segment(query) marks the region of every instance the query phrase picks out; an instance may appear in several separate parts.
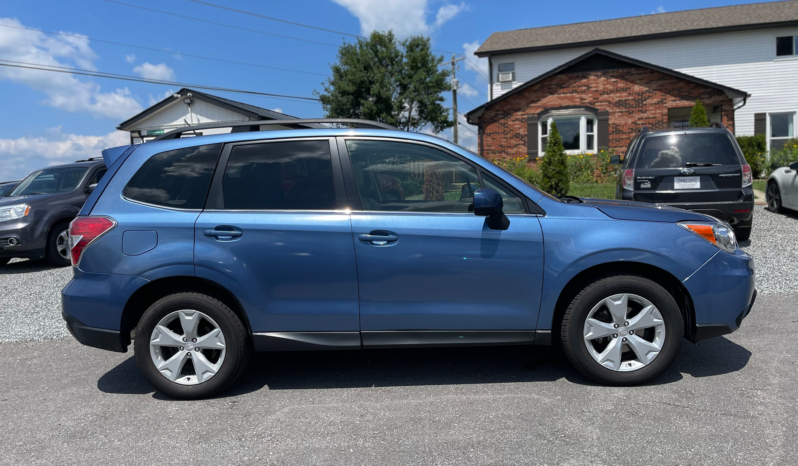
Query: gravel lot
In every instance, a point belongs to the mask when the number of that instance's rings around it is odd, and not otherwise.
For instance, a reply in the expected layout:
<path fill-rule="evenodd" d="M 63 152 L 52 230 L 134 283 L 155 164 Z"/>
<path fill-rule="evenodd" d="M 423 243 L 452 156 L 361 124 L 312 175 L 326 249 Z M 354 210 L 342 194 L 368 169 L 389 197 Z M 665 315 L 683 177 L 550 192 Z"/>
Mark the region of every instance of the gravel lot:
<path fill-rule="evenodd" d="M 60 316 L 60 291 L 72 277 L 71 268 L 52 268 L 43 261 L 15 261 L 0 268 L 0 280 L 4 286 L 5 293 L 0 294 L 0 342 L 55 339 L 67 337 L 68 333 Z M 798 293 L 798 220 L 798 214 L 774 214 L 757 205 L 751 240 L 741 245 L 742 249 L 755 256 L 757 273 L 757 286 L 760 294 L 789 294 Z"/>

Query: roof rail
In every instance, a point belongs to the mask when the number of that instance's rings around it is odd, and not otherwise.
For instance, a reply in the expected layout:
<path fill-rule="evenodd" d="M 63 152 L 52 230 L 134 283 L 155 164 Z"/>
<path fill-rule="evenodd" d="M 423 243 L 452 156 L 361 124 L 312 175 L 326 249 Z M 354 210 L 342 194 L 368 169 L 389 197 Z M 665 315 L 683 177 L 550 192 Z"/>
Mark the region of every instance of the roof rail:
<path fill-rule="evenodd" d="M 240 122 L 241 123 L 210 123 L 191 126 L 176 129 L 155 138 L 154 141 L 180 138 L 183 133 L 189 133 L 197 130 L 221 128 L 233 128 L 231 132 L 241 132 L 260 131 L 260 126 L 271 125 L 287 126 L 293 129 L 310 129 L 308 128 L 303 128 L 303 125 L 314 124 L 345 124 L 356 125 L 360 128 L 393 130 L 396 131 L 402 131 L 394 126 L 379 122 L 361 119 L 339 118 L 320 118 L 317 119 L 264 120 Z"/>
<path fill-rule="evenodd" d="M 93 157 L 83 160 L 77 160 L 73 163 L 75 163 L 92 162 L 100 160 L 102 160 L 102 157 Z"/>
<path fill-rule="evenodd" d="M 637 132 L 641 134 L 643 134 L 649 132 L 649 128 L 648 126 L 644 126 L 644 127 L 639 128 Z"/>
<path fill-rule="evenodd" d="M 718 122 L 714 122 L 710 123 L 709 127 L 716 128 L 725 129 L 725 127 L 722 123 Z"/>

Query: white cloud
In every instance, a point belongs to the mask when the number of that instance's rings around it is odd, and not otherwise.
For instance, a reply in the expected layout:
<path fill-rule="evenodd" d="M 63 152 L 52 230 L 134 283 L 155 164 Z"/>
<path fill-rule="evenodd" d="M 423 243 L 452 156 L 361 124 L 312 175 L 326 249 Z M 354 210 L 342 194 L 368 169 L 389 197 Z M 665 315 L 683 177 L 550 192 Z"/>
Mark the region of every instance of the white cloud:
<path fill-rule="evenodd" d="M 474 71 L 486 79 L 490 76 L 489 67 L 487 58 L 479 58 L 474 55 L 474 52 L 482 45 L 477 41 L 470 43 L 464 43 L 463 46 L 464 54 L 466 58 L 464 61 L 467 69 Z"/>
<path fill-rule="evenodd" d="M 283 113 L 283 110 L 282 109 L 278 107 L 278 108 L 271 109 L 274 111 L 279 113 Z"/>
<path fill-rule="evenodd" d="M 136 59 L 136 56 L 133 54 L 129 54 L 131 55 L 125 55 L 125 60 L 126 62 L 131 64 L 135 63 Z"/>
<path fill-rule="evenodd" d="M 458 89 L 459 93 L 467 97 L 478 97 L 478 93 L 476 89 L 466 83 L 460 83 Z"/>
<path fill-rule="evenodd" d="M 430 14 L 428 0 L 332 0 L 345 8 L 361 21 L 361 35 L 368 35 L 374 31 L 386 32 L 391 29 L 400 40 L 412 35 L 428 35 L 467 8 L 465 4 L 455 5 L 445 5 L 439 8 L 432 23 L 428 24 L 427 19 Z"/>
<path fill-rule="evenodd" d="M 105 135 L 93 136 L 65 134 L 58 127 L 48 129 L 43 136 L 25 136 L 15 139 L 0 139 L 0 158 L 3 162 L 3 179 L 21 179 L 35 170 L 49 166 L 73 162 L 77 160 L 101 156 L 101 151 L 107 148 L 130 144 L 129 133 L 120 131 L 115 131 Z"/>
<path fill-rule="evenodd" d="M 659 6 L 654 10 L 651 11 L 651 14 L 665 13 L 666 11 L 663 6 Z"/>
<path fill-rule="evenodd" d="M 112 92 L 103 92 L 97 83 L 80 81 L 74 75 L 19 68 L 3 67 L 0 71 L 0 79 L 21 83 L 37 91 L 44 92 L 47 96 L 43 104 L 69 112 L 87 112 L 96 117 L 106 117 L 123 120 L 141 111 L 141 106 L 126 87 Z M 9 28 L 3 28 L 0 38 L 0 56 L 7 60 L 54 66 L 75 66 L 86 69 L 95 70 L 94 61 L 98 58 L 89 45 L 89 41 L 86 37 L 58 36 L 51 37 L 39 32 Z M 17 19 L 0 18 L 0 24 L 18 27 L 24 27 Z M 56 58 L 68 60 L 72 63 L 63 63 Z"/>
<path fill-rule="evenodd" d="M 155 105 L 157 103 L 175 94 L 174 90 L 170 88 L 162 93 L 154 95 L 150 94 L 148 97 L 148 102 L 149 106 Z"/>
<path fill-rule="evenodd" d="M 133 68 L 133 72 L 146 79 L 166 81 L 174 81 L 176 77 L 173 69 L 168 66 L 164 63 L 154 65 L 148 62 L 146 62 Z"/>

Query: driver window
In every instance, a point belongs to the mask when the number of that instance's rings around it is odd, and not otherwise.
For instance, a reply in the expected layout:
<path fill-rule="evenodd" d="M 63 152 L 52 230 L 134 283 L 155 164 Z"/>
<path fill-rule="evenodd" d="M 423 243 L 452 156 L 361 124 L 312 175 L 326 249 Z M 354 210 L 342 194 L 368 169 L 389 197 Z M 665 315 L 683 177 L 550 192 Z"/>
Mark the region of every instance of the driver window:
<path fill-rule="evenodd" d="M 410 211 L 421 212 L 466 213 L 473 211 L 473 192 L 479 188 L 477 175 L 472 167 L 458 159 L 443 152 L 423 145 L 386 141 L 364 140 L 348 140 L 346 144 L 352 164 L 358 190 L 364 211 Z"/>

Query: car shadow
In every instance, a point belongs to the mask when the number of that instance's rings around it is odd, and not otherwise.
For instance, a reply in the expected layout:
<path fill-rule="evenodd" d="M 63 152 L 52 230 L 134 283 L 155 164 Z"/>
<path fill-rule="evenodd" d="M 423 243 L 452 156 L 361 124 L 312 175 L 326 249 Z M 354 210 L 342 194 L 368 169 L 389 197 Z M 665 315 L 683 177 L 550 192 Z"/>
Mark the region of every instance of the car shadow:
<path fill-rule="evenodd" d="M 385 349 L 387 350 L 255 353 L 248 369 L 235 385 L 218 397 L 222 398 L 238 396 L 267 388 L 273 390 L 332 389 L 351 388 L 469 384 L 550 382 L 564 378 L 573 383 L 584 385 L 596 385 L 572 367 L 562 352 L 558 348 L 529 346 L 508 346 L 501 347 Z M 674 365 L 664 374 L 648 385 L 668 384 L 681 380 L 686 373 L 695 378 L 718 376 L 739 371 L 747 365 L 752 352 L 723 337 L 704 341 L 698 346 L 685 341 Z M 98 389 L 106 393 L 125 394 L 152 394 L 156 399 L 171 399 L 157 392 L 145 381 L 131 357 L 102 376 L 98 381 Z"/>
<path fill-rule="evenodd" d="M 65 268 L 49 264 L 44 258 L 39 260 L 24 260 L 16 261 L 0 266 L 0 275 L 13 274 L 28 273 L 41 272 L 56 269 Z"/>

